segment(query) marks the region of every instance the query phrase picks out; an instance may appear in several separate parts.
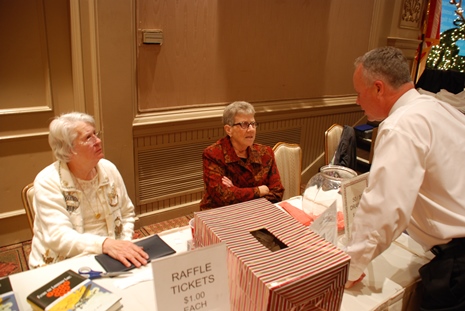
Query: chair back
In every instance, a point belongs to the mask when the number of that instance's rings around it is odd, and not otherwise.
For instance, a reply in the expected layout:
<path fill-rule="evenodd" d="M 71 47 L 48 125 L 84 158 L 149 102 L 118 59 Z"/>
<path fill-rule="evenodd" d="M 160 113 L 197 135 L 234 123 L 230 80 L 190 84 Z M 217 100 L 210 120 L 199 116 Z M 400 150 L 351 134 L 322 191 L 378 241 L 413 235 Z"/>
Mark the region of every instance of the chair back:
<path fill-rule="evenodd" d="M 276 162 L 280 175 L 281 181 L 285 189 L 282 200 L 285 200 L 295 196 L 301 195 L 301 171 L 302 153 L 300 145 L 282 142 L 278 142 L 273 148 L 274 153 Z"/>
<path fill-rule="evenodd" d="M 34 234 L 33 229 L 34 225 L 35 211 L 33 205 L 34 190 L 34 186 L 32 182 L 23 188 L 21 193 L 22 201 L 28 220 L 32 234 L 33 232 Z"/>
<path fill-rule="evenodd" d="M 335 124 L 331 125 L 325 132 L 325 165 L 331 164 L 333 158 L 338 147 L 343 130 L 343 126 L 335 123 Z"/>

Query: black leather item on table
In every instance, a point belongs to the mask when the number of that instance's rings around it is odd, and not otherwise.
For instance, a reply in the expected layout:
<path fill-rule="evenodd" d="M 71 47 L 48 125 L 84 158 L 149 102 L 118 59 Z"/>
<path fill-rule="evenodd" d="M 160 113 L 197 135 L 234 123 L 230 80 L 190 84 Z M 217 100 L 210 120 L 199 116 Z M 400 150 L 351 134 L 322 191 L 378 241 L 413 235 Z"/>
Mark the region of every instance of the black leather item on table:
<path fill-rule="evenodd" d="M 150 256 L 148 262 L 155 259 L 170 255 L 177 252 L 173 249 L 164 241 L 157 235 L 152 236 L 135 242 L 136 245 L 143 247 L 144 251 Z M 113 258 L 106 254 L 99 254 L 94 257 L 107 272 L 112 272 L 127 271 L 135 268 L 134 264 L 129 267 L 124 266 L 121 262 Z"/>

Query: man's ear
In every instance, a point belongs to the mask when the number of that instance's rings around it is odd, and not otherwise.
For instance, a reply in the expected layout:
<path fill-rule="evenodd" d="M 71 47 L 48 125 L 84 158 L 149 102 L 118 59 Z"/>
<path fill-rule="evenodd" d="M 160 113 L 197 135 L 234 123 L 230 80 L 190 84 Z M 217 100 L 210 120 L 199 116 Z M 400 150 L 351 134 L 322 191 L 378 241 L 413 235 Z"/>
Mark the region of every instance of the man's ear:
<path fill-rule="evenodd" d="M 378 80 L 377 79 L 374 83 L 375 88 L 378 95 L 382 95 L 383 94 L 385 90 L 385 86 L 383 82 L 384 81 Z"/>

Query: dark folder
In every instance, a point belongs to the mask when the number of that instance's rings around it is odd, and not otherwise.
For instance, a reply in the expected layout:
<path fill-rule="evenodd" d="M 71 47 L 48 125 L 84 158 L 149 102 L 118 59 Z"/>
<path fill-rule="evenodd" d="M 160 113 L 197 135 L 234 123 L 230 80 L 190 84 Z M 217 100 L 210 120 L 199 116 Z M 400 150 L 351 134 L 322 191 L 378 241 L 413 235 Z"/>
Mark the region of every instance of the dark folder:
<path fill-rule="evenodd" d="M 149 262 L 154 259 L 166 256 L 177 252 L 173 249 L 164 241 L 157 235 L 152 236 L 139 241 L 135 242 L 136 245 L 142 246 L 144 250 L 149 256 Z M 135 268 L 134 264 L 129 267 L 124 266 L 121 262 L 113 258 L 106 254 L 100 254 L 95 256 L 96 259 L 104 269 L 108 272 L 128 271 Z"/>

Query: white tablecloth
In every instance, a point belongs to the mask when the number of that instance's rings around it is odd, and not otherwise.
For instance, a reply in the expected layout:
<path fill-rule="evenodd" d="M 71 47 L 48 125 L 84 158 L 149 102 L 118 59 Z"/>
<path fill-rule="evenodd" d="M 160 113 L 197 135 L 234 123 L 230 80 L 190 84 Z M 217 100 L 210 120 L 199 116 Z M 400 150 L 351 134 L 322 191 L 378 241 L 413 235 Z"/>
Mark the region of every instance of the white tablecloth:
<path fill-rule="evenodd" d="M 408 235 L 402 235 L 391 247 L 377 258 L 369 265 L 364 280 L 349 290 L 345 290 L 341 310 L 345 311 L 386 310 L 412 310 L 411 306 L 415 304 L 412 300 L 416 282 L 419 278 L 418 269 L 430 259 L 432 254 L 425 254 L 417 244 Z M 123 310 L 156 310 L 155 303 L 155 292 L 152 280 L 152 269 L 150 264 L 145 267 L 132 270 L 132 274 L 128 276 L 110 279 L 96 279 L 97 283 L 122 296 Z M 61 273 L 68 269 L 76 271 L 83 266 L 89 266 L 95 270 L 104 271 L 92 255 L 70 259 L 41 268 L 11 275 L 10 279 L 21 310 L 32 310 L 26 299 L 27 295 Z M 186 226 L 181 228 L 169 230 L 158 235 L 179 253 L 187 251 L 187 244 L 191 237 L 190 227 Z M 121 285 L 128 285 L 132 283 L 137 283 L 122 290 Z"/>
<path fill-rule="evenodd" d="M 131 270 L 132 274 L 123 276 L 116 278 L 108 278 L 96 279 L 95 282 L 103 286 L 109 290 L 118 294 L 122 297 L 123 310 L 135 311 L 156 310 L 155 303 L 155 294 L 152 280 L 152 269 L 150 263 L 146 266 L 138 269 Z M 11 275 L 10 280 L 21 310 L 24 311 L 32 311 L 32 309 L 26 300 L 28 294 L 68 269 L 71 269 L 77 272 L 80 267 L 87 266 L 98 271 L 104 271 L 92 254 L 87 256 L 76 257 L 48 266 Z M 181 228 L 169 230 L 158 235 L 169 244 L 178 253 L 187 252 L 187 241 L 191 239 L 191 232 L 189 227 L 183 227 Z M 117 286 L 123 279 L 127 283 L 136 280 L 142 280 L 146 280 L 124 289 Z"/>

